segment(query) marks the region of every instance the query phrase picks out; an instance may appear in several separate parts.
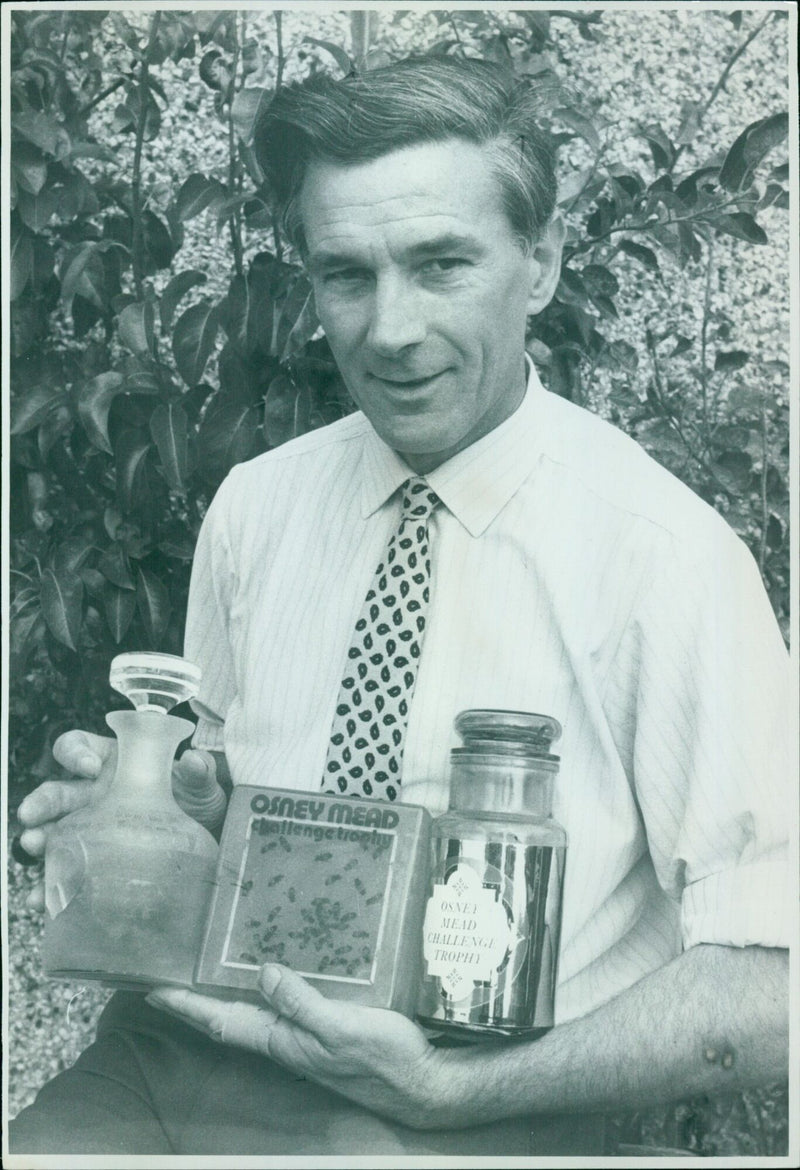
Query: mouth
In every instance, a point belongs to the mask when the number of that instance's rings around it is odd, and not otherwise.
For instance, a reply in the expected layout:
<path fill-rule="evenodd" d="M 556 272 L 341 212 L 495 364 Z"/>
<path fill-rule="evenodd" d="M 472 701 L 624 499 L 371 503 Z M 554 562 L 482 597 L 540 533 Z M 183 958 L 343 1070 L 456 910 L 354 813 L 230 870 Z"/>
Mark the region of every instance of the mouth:
<path fill-rule="evenodd" d="M 404 377 L 386 377 L 373 373 L 368 374 L 370 378 L 398 393 L 403 394 L 426 388 L 443 375 L 447 371 L 440 371 L 436 373 L 414 378 Z"/>

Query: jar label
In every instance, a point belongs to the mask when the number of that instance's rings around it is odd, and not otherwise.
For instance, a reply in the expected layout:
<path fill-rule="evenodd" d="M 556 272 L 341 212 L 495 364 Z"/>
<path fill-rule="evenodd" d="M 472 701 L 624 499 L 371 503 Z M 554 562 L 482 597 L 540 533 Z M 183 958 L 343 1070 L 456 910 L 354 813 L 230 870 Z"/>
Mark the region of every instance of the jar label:
<path fill-rule="evenodd" d="M 470 866 L 459 864 L 447 876 L 443 884 L 435 883 L 427 905 L 423 927 L 424 937 L 423 951 L 429 975 L 439 979 L 443 991 L 454 1000 L 470 995 L 476 982 L 489 982 L 517 940 L 516 932 L 496 889 L 485 887 L 476 873 Z"/>

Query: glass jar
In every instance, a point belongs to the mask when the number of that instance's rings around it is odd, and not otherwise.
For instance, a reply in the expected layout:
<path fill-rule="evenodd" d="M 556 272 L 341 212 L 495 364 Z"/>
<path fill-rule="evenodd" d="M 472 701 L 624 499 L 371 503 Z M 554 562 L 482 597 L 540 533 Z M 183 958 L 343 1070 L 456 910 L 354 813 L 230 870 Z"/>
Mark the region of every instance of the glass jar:
<path fill-rule="evenodd" d="M 552 797 L 560 759 L 549 750 L 562 731 L 558 721 L 546 715 L 498 710 L 467 710 L 457 717 L 454 725 L 464 744 L 451 752 L 450 810 L 434 823 L 432 835 L 432 884 L 423 927 L 424 972 L 417 1018 L 429 1027 L 474 1038 L 484 1035 L 540 1035 L 552 1027 L 560 932 L 562 894 L 567 842 L 565 830 L 552 818 Z"/>
<path fill-rule="evenodd" d="M 111 712 L 105 719 L 117 738 L 116 759 L 111 758 L 95 784 L 93 802 L 58 821 L 48 839 L 45 857 L 45 919 L 43 962 L 48 977 L 101 981 L 112 986 L 133 987 L 155 983 L 191 986 L 215 876 L 218 847 L 211 833 L 180 809 L 171 792 L 172 763 L 178 745 L 194 731 L 192 722 L 166 714 L 173 705 L 196 694 L 201 672 L 192 664 L 169 654 L 122 654 L 112 661 L 110 684 L 132 701 L 137 710 Z"/>

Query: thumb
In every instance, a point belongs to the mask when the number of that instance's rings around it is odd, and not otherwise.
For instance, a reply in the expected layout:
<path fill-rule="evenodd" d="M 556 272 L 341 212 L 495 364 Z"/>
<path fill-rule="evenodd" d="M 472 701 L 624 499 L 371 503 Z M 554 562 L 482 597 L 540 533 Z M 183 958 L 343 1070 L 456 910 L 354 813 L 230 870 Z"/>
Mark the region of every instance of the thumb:
<path fill-rule="evenodd" d="M 225 793 L 217 781 L 215 760 L 211 753 L 189 748 L 175 764 L 173 770 L 173 793 L 180 807 L 189 815 L 207 827 L 216 827 L 223 818 L 227 802 Z"/>
<path fill-rule="evenodd" d="M 217 786 L 216 775 L 216 763 L 210 752 L 194 749 L 188 749 L 175 764 L 174 771 L 174 787 L 179 788 L 182 793 L 203 797 L 214 792 Z"/>
<path fill-rule="evenodd" d="M 268 1004 L 279 1017 L 300 1027 L 315 1036 L 324 1044 L 333 1039 L 338 1030 L 338 1014 L 334 1005 L 293 970 L 282 965 L 269 963 L 262 967 L 259 979 L 261 993 Z"/>

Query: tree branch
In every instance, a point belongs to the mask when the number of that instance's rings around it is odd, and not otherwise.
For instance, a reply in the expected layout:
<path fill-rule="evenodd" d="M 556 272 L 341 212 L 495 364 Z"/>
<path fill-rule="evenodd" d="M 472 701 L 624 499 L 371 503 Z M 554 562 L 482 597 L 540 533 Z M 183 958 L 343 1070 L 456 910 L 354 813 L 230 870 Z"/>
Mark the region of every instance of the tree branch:
<path fill-rule="evenodd" d="M 703 316 L 701 331 L 701 385 L 702 417 L 704 429 L 704 446 L 708 445 L 708 372 L 706 363 L 707 345 L 707 337 L 710 314 L 711 292 L 711 281 L 713 270 L 713 236 L 708 240 L 706 279 L 705 286 Z"/>
<path fill-rule="evenodd" d="M 697 112 L 697 127 L 701 125 L 711 106 L 724 87 L 735 64 L 775 14 L 770 11 L 751 32 L 743 42 L 733 51 L 720 76 L 713 88 L 709 97 Z M 687 144 L 681 144 L 677 149 L 669 169 L 671 172 Z"/>
<path fill-rule="evenodd" d="M 232 112 L 240 54 L 239 31 L 237 14 L 235 10 L 232 14 L 234 32 L 233 39 L 234 45 L 232 57 L 231 78 L 227 96 L 227 125 L 229 157 L 228 162 L 228 183 L 229 191 L 234 194 L 237 188 L 238 173 L 235 130 Z M 235 274 L 242 277 L 244 272 L 241 232 L 240 208 L 235 208 L 227 219 L 232 246 Z"/>
<path fill-rule="evenodd" d="M 150 92 L 149 83 L 149 73 L 150 59 L 161 18 L 161 12 L 156 10 L 151 19 L 147 47 L 143 56 L 139 77 L 138 92 L 139 101 L 131 184 L 131 203 L 133 223 L 132 236 L 132 262 L 134 282 L 137 300 L 143 300 L 143 230 L 141 196 L 141 165 L 147 113 Z"/>
<path fill-rule="evenodd" d="M 282 86 L 285 61 L 282 34 L 282 12 L 277 10 L 274 13 L 274 18 L 276 33 L 276 41 L 277 59 L 275 91 L 276 95 Z M 271 214 L 274 245 L 276 258 L 280 262 L 283 257 L 283 246 L 278 218 L 273 209 Z"/>
<path fill-rule="evenodd" d="M 768 429 L 766 398 L 762 391 L 761 416 L 762 462 L 760 487 L 762 520 L 759 550 L 759 568 L 763 579 L 766 556 L 767 533 L 769 516 L 768 512 L 767 481 L 769 464 Z"/>

